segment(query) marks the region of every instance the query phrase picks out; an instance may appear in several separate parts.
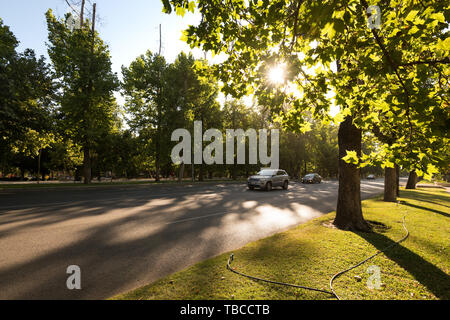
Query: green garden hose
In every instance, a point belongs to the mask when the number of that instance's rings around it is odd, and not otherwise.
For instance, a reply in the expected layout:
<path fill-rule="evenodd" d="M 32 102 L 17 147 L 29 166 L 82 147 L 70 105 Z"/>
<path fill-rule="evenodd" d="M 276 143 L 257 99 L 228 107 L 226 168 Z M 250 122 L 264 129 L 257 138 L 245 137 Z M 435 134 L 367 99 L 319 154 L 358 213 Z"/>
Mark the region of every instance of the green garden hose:
<path fill-rule="evenodd" d="M 293 284 L 286 283 L 260 278 L 242 273 L 233 269 L 231 266 L 231 264 L 234 259 L 234 254 L 232 253 L 229 258 L 227 264 L 227 269 L 237 274 L 248 278 L 253 280 L 265 282 L 279 285 L 286 286 L 303 289 L 325 293 L 334 296 L 336 299 L 341 300 L 334 290 L 332 285 L 334 280 L 341 276 L 343 274 L 362 265 L 375 257 L 396 245 L 397 245 L 407 239 L 409 235 L 409 231 L 406 227 L 405 220 L 405 216 L 403 216 L 403 227 L 406 232 L 405 236 L 401 239 L 390 245 L 386 247 L 382 250 L 377 251 L 377 252 L 366 259 L 354 265 L 349 268 L 339 272 L 334 275 L 331 279 L 329 284 L 331 291 L 324 290 L 310 287 Z"/>
<path fill-rule="evenodd" d="M 229 270 L 237 274 L 257 281 L 261 281 L 274 284 L 293 287 L 298 288 L 310 290 L 329 294 L 334 296 L 334 293 L 329 291 L 298 285 L 280 282 L 264 279 L 252 276 L 239 272 L 235 270 L 231 267 L 231 263 L 234 259 L 234 254 L 231 254 L 228 260 L 227 267 Z"/>

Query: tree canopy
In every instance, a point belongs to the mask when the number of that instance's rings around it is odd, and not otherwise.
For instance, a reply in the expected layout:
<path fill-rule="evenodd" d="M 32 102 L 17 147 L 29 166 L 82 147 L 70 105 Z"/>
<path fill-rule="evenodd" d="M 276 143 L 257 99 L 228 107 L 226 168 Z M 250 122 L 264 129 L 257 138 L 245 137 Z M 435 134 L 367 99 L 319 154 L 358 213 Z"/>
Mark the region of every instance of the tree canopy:
<path fill-rule="evenodd" d="M 260 100 L 270 103 L 272 110 L 286 127 L 297 130 L 303 127 L 305 110 L 319 118 L 330 122 L 329 112 L 331 101 L 328 96 L 333 91 L 335 103 L 342 108 L 335 121 L 342 121 L 347 114 L 352 116 L 356 125 L 366 131 L 379 126 L 401 128 L 403 139 L 396 144 L 387 145 L 388 152 L 404 153 L 406 148 L 416 154 L 409 154 L 408 160 L 422 158 L 425 151 L 412 147 L 417 133 L 427 131 L 426 139 L 431 141 L 437 137 L 448 137 L 449 115 L 448 95 L 449 57 L 450 43 L 448 35 L 448 18 L 450 11 L 447 1 L 368 1 L 363 0 L 339 1 L 272 1 L 264 0 L 246 1 L 240 0 L 221 2 L 200 0 L 196 2 L 185 0 L 163 0 L 166 13 L 174 10 L 181 16 L 187 11 L 199 11 L 202 16 L 200 25 L 188 27 L 183 37 L 193 47 L 199 47 L 214 54 L 225 53 L 227 57 L 226 61 L 216 66 L 216 73 L 222 81 L 224 91 L 238 97 L 255 92 Z M 286 67 L 285 90 L 281 90 L 268 81 L 269 68 L 282 64 Z M 374 4 L 378 5 L 381 11 L 381 29 L 367 27 L 371 14 L 367 9 Z"/>

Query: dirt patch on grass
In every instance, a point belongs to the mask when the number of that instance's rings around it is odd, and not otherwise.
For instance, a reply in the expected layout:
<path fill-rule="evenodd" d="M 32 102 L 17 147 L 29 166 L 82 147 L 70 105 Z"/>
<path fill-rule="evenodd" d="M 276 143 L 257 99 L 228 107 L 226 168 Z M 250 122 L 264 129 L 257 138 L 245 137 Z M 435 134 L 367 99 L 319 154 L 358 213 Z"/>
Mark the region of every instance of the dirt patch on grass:
<path fill-rule="evenodd" d="M 381 222 L 372 220 L 366 220 L 372 228 L 372 232 L 379 233 L 383 233 L 388 231 L 391 227 Z M 337 228 L 333 223 L 334 219 L 330 219 L 321 223 L 321 225 L 327 228 L 333 229 L 337 229 Z"/>
<path fill-rule="evenodd" d="M 321 223 L 321 225 L 327 228 L 336 229 L 338 228 L 333 224 L 334 219 L 330 219 L 332 220 L 328 220 Z"/>
<path fill-rule="evenodd" d="M 388 231 L 391 227 L 381 222 L 372 220 L 366 220 L 372 228 L 373 232 L 379 233 L 383 233 Z"/>

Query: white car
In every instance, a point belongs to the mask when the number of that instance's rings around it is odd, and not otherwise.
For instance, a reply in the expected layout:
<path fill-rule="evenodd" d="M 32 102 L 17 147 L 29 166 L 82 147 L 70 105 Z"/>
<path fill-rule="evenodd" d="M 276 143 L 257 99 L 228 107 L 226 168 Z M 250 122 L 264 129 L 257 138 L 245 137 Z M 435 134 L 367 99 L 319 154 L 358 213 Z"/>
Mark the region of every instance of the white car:
<path fill-rule="evenodd" d="M 251 190 L 258 188 L 268 191 L 272 190 L 272 188 L 278 186 L 283 188 L 284 190 L 288 190 L 289 181 L 289 177 L 286 171 L 277 169 L 263 169 L 257 173 L 257 175 L 250 176 L 248 179 L 248 188 Z"/>

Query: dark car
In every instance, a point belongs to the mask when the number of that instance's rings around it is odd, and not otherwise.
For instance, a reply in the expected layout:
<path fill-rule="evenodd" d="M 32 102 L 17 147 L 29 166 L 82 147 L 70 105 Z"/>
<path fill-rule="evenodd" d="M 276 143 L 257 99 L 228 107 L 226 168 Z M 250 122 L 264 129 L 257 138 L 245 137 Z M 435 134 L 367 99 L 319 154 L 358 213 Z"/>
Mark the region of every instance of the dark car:
<path fill-rule="evenodd" d="M 322 178 L 319 174 L 315 173 L 305 175 L 302 179 L 302 183 L 321 183 L 322 179 Z"/>
<path fill-rule="evenodd" d="M 260 188 L 269 191 L 274 187 L 279 186 L 283 188 L 284 190 L 288 189 L 289 177 L 286 171 L 277 169 L 263 169 L 255 175 L 248 177 L 248 187 L 251 191 L 256 188 Z"/>

